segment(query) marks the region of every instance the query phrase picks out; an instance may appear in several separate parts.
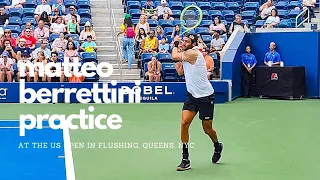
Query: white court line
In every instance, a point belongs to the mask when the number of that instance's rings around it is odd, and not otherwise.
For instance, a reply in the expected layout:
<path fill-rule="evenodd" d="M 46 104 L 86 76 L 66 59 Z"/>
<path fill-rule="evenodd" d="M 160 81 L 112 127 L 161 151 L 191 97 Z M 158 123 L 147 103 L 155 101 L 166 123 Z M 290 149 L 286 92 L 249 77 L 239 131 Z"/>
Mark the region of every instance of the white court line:
<path fill-rule="evenodd" d="M 73 160 L 71 144 L 69 128 L 64 128 L 63 130 L 64 148 L 65 156 L 65 160 L 66 172 L 67 180 L 75 180 L 75 173 Z"/>

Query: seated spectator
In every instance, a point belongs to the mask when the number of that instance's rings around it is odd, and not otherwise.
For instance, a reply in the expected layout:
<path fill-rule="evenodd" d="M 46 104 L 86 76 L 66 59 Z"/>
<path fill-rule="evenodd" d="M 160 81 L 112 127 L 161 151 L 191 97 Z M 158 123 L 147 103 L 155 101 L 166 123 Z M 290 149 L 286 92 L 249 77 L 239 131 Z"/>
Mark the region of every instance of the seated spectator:
<path fill-rule="evenodd" d="M 8 53 L 9 58 L 12 58 L 10 59 L 16 58 L 15 48 L 12 45 L 10 40 L 8 39 L 4 39 L 0 49 L 0 54 L 2 54 L 4 52 Z"/>
<path fill-rule="evenodd" d="M 275 8 L 273 1 L 274 0 L 267 0 L 267 2 L 266 2 L 262 5 L 261 5 L 259 9 L 260 13 L 260 15 L 255 18 L 254 23 L 258 20 L 265 20 L 271 15 L 271 11 Z"/>
<path fill-rule="evenodd" d="M 202 38 L 200 34 L 198 36 L 198 46 L 197 46 L 200 52 L 201 51 L 202 53 L 202 50 L 207 48 L 207 47 Z"/>
<path fill-rule="evenodd" d="M 141 14 L 147 16 L 148 20 L 150 18 L 157 20 L 156 12 L 156 8 L 152 5 L 152 1 L 151 0 L 147 0 L 146 5 L 142 7 L 142 9 Z"/>
<path fill-rule="evenodd" d="M 308 8 L 310 12 L 309 15 L 310 13 L 310 18 L 314 18 L 315 17 L 314 13 L 315 3 L 316 5 L 316 0 L 304 0 L 302 1 L 303 9 L 304 11 L 307 7 Z M 306 12 L 305 17 L 306 19 L 308 15 L 308 14 Z"/>
<path fill-rule="evenodd" d="M 158 19 L 163 19 L 165 20 L 170 19 L 172 22 L 174 19 L 175 18 L 171 17 L 173 14 L 170 8 L 166 6 L 168 5 L 167 4 L 166 0 L 161 0 L 161 6 L 159 6 L 156 8 L 157 12 L 156 13 L 158 17 Z"/>
<path fill-rule="evenodd" d="M 272 28 L 277 26 L 280 22 L 280 18 L 279 18 L 277 9 L 273 9 L 271 12 L 271 16 L 269 16 L 265 22 L 264 27 L 267 28 Z"/>
<path fill-rule="evenodd" d="M 29 54 L 23 53 L 22 54 L 20 59 L 18 59 L 17 64 L 18 71 L 17 74 L 17 79 L 19 83 L 21 78 L 20 75 L 22 75 L 21 72 L 22 69 L 20 69 L 21 65 L 21 64 L 25 64 L 27 67 L 28 64 L 32 64 L 30 60 L 28 58 Z M 25 75 L 24 78 L 25 76 L 27 80 L 25 81 L 30 82 L 31 80 L 31 78 L 29 74 L 29 69 L 30 68 L 26 67 L 25 71 Z"/>
<path fill-rule="evenodd" d="M 32 53 L 34 58 L 36 58 L 34 59 L 38 58 L 38 54 L 39 52 L 43 52 L 46 59 L 47 60 L 51 59 L 50 58 L 51 53 L 50 49 L 47 48 L 48 42 L 48 40 L 42 40 L 41 43 L 40 47 L 35 49 Z"/>
<path fill-rule="evenodd" d="M 222 22 L 221 24 L 221 19 L 219 17 L 215 17 L 214 20 L 213 24 L 211 24 L 209 28 L 210 30 L 209 29 L 210 34 L 212 34 L 213 36 L 214 32 L 215 31 L 219 31 L 220 36 L 221 35 L 226 34 L 227 31 L 225 26 Z"/>
<path fill-rule="evenodd" d="M 159 52 L 162 53 L 168 53 L 169 51 L 169 45 L 167 41 L 166 37 L 162 37 L 159 47 Z"/>
<path fill-rule="evenodd" d="M 232 34 L 235 29 L 239 29 L 240 32 L 245 32 L 249 33 L 250 31 L 246 24 L 242 22 L 242 16 L 239 14 L 238 13 L 235 17 L 235 22 L 231 23 L 229 30 L 229 33 Z"/>
<path fill-rule="evenodd" d="M 62 18 L 60 17 L 58 17 L 55 22 L 56 23 L 53 23 L 50 27 L 50 32 L 54 34 L 56 34 L 65 33 L 66 31 L 65 25 L 62 23 Z"/>
<path fill-rule="evenodd" d="M 48 61 L 45 56 L 43 51 L 39 51 L 37 55 L 36 54 L 37 58 L 35 58 L 34 63 L 42 63 L 44 67 L 45 67 L 48 62 Z M 40 70 L 38 66 L 36 66 L 34 72 L 35 70 L 34 77 L 34 82 L 38 82 L 39 78 L 41 78 L 42 83 L 43 82 L 46 82 L 47 81 L 47 77 L 44 71 L 44 76 L 42 77 L 40 77 Z"/>
<path fill-rule="evenodd" d="M 75 7 L 74 6 L 70 6 L 69 9 L 69 15 L 68 13 L 65 17 L 65 20 L 64 21 L 66 25 L 70 22 L 72 21 L 72 15 L 75 15 L 76 17 L 77 24 L 78 22 L 80 25 L 80 16 L 77 14 L 75 14 Z"/>
<path fill-rule="evenodd" d="M 66 40 L 69 42 L 73 42 L 74 43 L 77 50 L 78 52 L 79 48 L 80 45 L 78 41 L 74 41 L 72 37 L 70 36 L 66 36 Z"/>
<path fill-rule="evenodd" d="M 12 33 L 10 29 L 5 29 L 3 39 L 2 37 L 2 42 L 5 38 L 6 39 L 10 40 L 11 44 L 11 46 L 16 47 L 16 39 L 12 37 Z"/>
<path fill-rule="evenodd" d="M 152 82 L 160 82 L 161 74 L 162 65 L 161 62 L 158 61 L 156 56 L 152 56 L 151 62 L 150 60 L 148 63 L 148 72 L 146 72 L 146 76 L 150 77 L 149 78 L 149 81 Z"/>
<path fill-rule="evenodd" d="M 22 36 L 26 35 L 26 31 L 25 33 L 26 29 L 27 29 L 31 30 L 30 35 L 33 36 L 34 36 L 34 31 L 30 28 L 32 28 L 32 24 L 29 22 L 27 22 L 25 26 L 25 29 L 21 32 L 20 36 Z"/>
<path fill-rule="evenodd" d="M 24 0 L 12 0 L 11 5 L 9 6 L 5 6 L 6 9 L 15 8 L 23 8 L 23 4 L 24 5 L 26 1 Z"/>
<path fill-rule="evenodd" d="M 87 21 L 84 26 L 84 30 L 81 31 L 79 38 L 80 41 L 84 41 L 89 35 L 92 36 L 92 41 L 95 41 L 96 40 L 96 36 L 94 31 L 93 31 L 91 23 L 88 21 Z"/>
<path fill-rule="evenodd" d="M 53 11 L 53 15 L 50 16 L 50 23 L 51 25 L 56 22 L 56 20 L 60 17 L 62 17 L 62 13 L 61 15 L 58 9 L 56 9 Z M 63 19 L 64 19 L 63 17 L 61 21 L 62 23 L 63 24 L 64 24 Z"/>
<path fill-rule="evenodd" d="M 13 70 L 12 66 L 14 63 L 12 59 L 10 58 L 9 57 L 9 53 L 5 51 L 2 54 L 2 58 L 0 58 L 0 82 L 4 82 L 6 76 L 8 82 L 12 82 Z"/>
<path fill-rule="evenodd" d="M 72 21 L 68 23 L 67 28 L 67 33 L 70 34 L 79 34 L 80 30 L 80 26 L 78 22 L 77 24 L 76 17 L 75 15 L 72 15 Z"/>
<path fill-rule="evenodd" d="M 180 25 L 175 25 L 177 26 L 173 27 L 173 31 L 171 37 L 173 39 L 175 39 L 178 35 L 180 38 L 181 32 L 181 30 Z"/>
<path fill-rule="evenodd" d="M 61 70 L 61 75 L 57 77 L 47 77 L 49 83 L 50 82 L 64 82 L 65 80 L 64 72 L 62 68 Z M 58 54 L 57 52 L 53 52 L 52 51 L 51 56 L 50 62 L 57 64 L 63 68 L 61 62 L 61 60 L 60 62 L 58 58 Z M 51 67 L 51 72 L 54 73 L 55 73 L 56 69 L 55 67 Z"/>
<path fill-rule="evenodd" d="M 38 24 L 40 20 L 41 21 L 43 21 L 45 25 L 50 26 L 51 22 L 51 19 L 49 15 L 45 10 L 41 15 L 39 21 L 37 22 Z"/>
<path fill-rule="evenodd" d="M 0 10 L 0 25 L 5 25 L 5 26 L 9 24 L 9 16 L 7 13 L 6 15 L 5 8 L 1 7 Z"/>
<path fill-rule="evenodd" d="M 15 49 L 17 54 L 20 53 L 18 54 L 26 55 L 28 60 L 32 61 L 31 60 L 33 59 L 32 55 L 32 51 L 29 47 L 25 47 L 26 40 L 24 38 L 20 38 L 19 41 L 19 43 L 17 45 L 16 49 Z"/>
<path fill-rule="evenodd" d="M 65 38 L 65 36 L 63 32 L 61 32 L 60 35 L 60 37 L 55 39 L 52 44 L 51 47 L 53 52 L 64 52 L 64 51 L 66 48 L 68 42 Z"/>
<path fill-rule="evenodd" d="M 64 55 L 64 60 L 67 61 L 71 62 L 73 58 L 79 58 L 79 55 L 76 47 L 74 43 L 75 42 L 68 42 L 67 46 L 67 50 L 66 48 Z"/>
<path fill-rule="evenodd" d="M 51 8 L 50 5 L 48 5 L 46 0 L 42 0 L 42 4 L 36 6 L 35 13 L 34 11 L 35 17 L 35 19 L 37 22 L 42 18 L 43 21 L 44 19 L 43 20 L 44 16 L 49 16 L 47 15 L 53 13 L 51 12 Z M 44 13 L 45 12 L 47 13 Z"/>
<path fill-rule="evenodd" d="M 53 4 L 52 7 L 52 12 L 56 12 L 54 11 L 58 10 L 59 14 L 62 15 L 66 13 L 66 11 L 65 7 L 63 3 L 63 0 L 57 0 L 57 4 Z"/>
<path fill-rule="evenodd" d="M 210 52 L 213 52 L 219 54 L 219 50 L 220 52 L 223 48 L 225 44 L 225 43 L 224 39 L 220 38 L 220 36 L 219 31 L 215 31 L 213 37 L 212 41 L 211 39 Z"/>
<path fill-rule="evenodd" d="M 248 97 L 251 90 L 250 88 L 253 83 L 253 76 L 255 67 L 257 63 L 257 61 L 254 55 L 252 54 L 251 53 L 251 49 L 248 45 L 246 48 L 246 53 L 242 54 L 241 59 L 242 64 L 243 80 L 243 84 L 244 96 L 247 97 Z"/>
<path fill-rule="evenodd" d="M 147 17 L 143 15 L 141 15 L 138 23 L 135 28 L 135 32 L 138 33 L 140 28 L 143 28 L 147 34 L 150 30 L 149 23 L 147 21 Z"/>
<path fill-rule="evenodd" d="M 154 30 L 152 30 L 149 32 L 149 36 L 143 41 L 142 40 L 141 46 L 142 52 L 145 53 L 157 52 L 159 43 L 157 37 L 156 39 Z"/>
<path fill-rule="evenodd" d="M 280 55 L 276 50 L 276 44 L 273 42 L 271 42 L 269 47 L 270 51 L 265 54 L 264 60 L 264 64 L 268 66 L 280 65 L 281 59 Z"/>
<path fill-rule="evenodd" d="M 48 40 L 49 38 L 49 30 L 48 28 L 44 26 L 44 23 L 41 19 L 38 24 L 38 27 L 35 29 L 34 34 L 35 39 L 36 37 L 37 42 L 41 42 L 43 40 Z"/>
<path fill-rule="evenodd" d="M 162 38 L 163 37 L 165 37 L 165 35 L 163 31 L 163 28 L 161 26 L 157 26 L 156 29 L 156 36 L 159 42 Z"/>
<path fill-rule="evenodd" d="M 26 40 L 25 47 L 27 47 L 31 49 L 32 50 L 34 50 L 36 45 L 36 39 L 32 36 L 30 35 L 31 31 L 31 29 L 26 29 L 26 35 L 21 36 L 20 38 L 24 38 Z"/>
<path fill-rule="evenodd" d="M 80 49 L 85 52 L 96 52 L 97 50 L 97 46 L 95 42 L 93 40 L 92 42 L 92 37 L 90 34 L 87 38 L 87 42 L 86 40 L 81 46 Z"/>
<path fill-rule="evenodd" d="M 138 51 L 141 44 L 143 40 L 144 42 L 144 40 L 147 36 L 145 30 L 142 28 L 140 28 L 139 33 L 136 34 L 135 38 L 136 44 L 135 42 L 136 47 L 136 51 L 137 49 Z"/>
<path fill-rule="evenodd" d="M 209 55 L 210 51 L 211 50 L 204 48 L 206 49 L 202 49 L 202 53 L 204 57 L 206 64 L 207 72 L 207 76 L 209 80 L 213 78 L 210 77 L 212 77 L 214 69 L 214 62 L 213 58 Z"/>

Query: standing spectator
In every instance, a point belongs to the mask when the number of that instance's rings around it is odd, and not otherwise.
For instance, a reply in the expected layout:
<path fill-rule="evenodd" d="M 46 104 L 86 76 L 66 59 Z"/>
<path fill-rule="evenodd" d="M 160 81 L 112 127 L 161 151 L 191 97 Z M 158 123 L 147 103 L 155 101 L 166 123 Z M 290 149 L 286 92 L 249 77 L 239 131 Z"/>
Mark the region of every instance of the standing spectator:
<path fill-rule="evenodd" d="M 6 15 L 5 8 L 1 7 L 3 8 L 0 8 L 0 25 L 8 25 L 9 23 L 9 16 L 7 13 Z"/>
<path fill-rule="evenodd" d="M 19 42 L 16 49 L 15 49 L 17 54 L 19 53 L 23 55 L 24 54 L 28 55 L 27 56 L 27 59 L 30 60 L 32 60 L 32 51 L 29 47 L 25 47 L 26 40 L 24 38 L 20 38 L 19 41 Z"/>
<path fill-rule="evenodd" d="M 94 31 L 93 31 L 91 23 L 88 21 L 87 21 L 84 26 L 84 30 L 81 31 L 79 39 L 80 41 L 84 41 L 89 35 L 92 36 L 92 41 L 95 41 L 96 40 L 96 36 Z"/>
<path fill-rule="evenodd" d="M 136 44 L 135 42 L 136 48 L 134 49 L 139 50 L 140 48 L 140 44 L 141 46 L 142 41 L 144 41 L 144 40 L 147 36 L 145 30 L 142 28 L 141 27 L 138 34 L 136 34 L 135 38 Z"/>
<path fill-rule="evenodd" d="M 11 44 L 15 49 L 16 46 L 16 39 L 12 37 L 12 33 L 10 29 L 5 29 L 4 33 L 3 40 L 6 39 L 10 40 Z"/>
<path fill-rule="evenodd" d="M 254 23 L 258 20 L 266 20 L 266 18 L 267 18 L 271 15 L 271 11 L 275 8 L 273 1 L 274 0 L 267 0 L 267 2 L 260 6 L 259 11 L 260 11 L 260 15 L 255 18 Z"/>
<path fill-rule="evenodd" d="M 280 65 L 281 59 L 280 55 L 276 50 L 276 44 L 273 42 L 271 42 L 269 47 L 270 51 L 266 53 L 264 59 L 264 64 L 266 65 L 270 65 L 268 64 L 270 61 L 271 66 L 278 65 Z"/>
<path fill-rule="evenodd" d="M 279 18 L 277 9 L 273 9 L 271 12 L 271 16 L 269 16 L 265 22 L 264 27 L 268 28 L 272 28 L 277 26 L 280 22 L 280 18 Z"/>
<path fill-rule="evenodd" d="M 156 39 L 154 30 L 152 30 L 149 32 L 149 36 L 146 38 L 145 39 L 141 44 L 141 48 L 143 53 L 153 53 L 158 51 L 158 47 L 159 43 L 157 37 Z"/>
<path fill-rule="evenodd" d="M 156 12 L 156 8 L 152 5 L 152 1 L 151 0 L 147 0 L 146 5 L 142 7 L 141 15 L 142 13 L 142 15 L 146 15 L 149 19 L 150 18 L 157 20 Z"/>
<path fill-rule="evenodd" d="M 25 29 L 21 32 L 20 36 L 22 36 L 26 35 L 26 31 L 25 33 L 26 29 L 30 29 L 31 30 L 30 35 L 33 36 L 34 36 L 34 31 L 32 29 L 32 24 L 29 22 L 28 21 L 25 25 Z"/>
<path fill-rule="evenodd" d="M 252 54 L 251 53 L 251 49 L 248 45 L 246 48 L 246 53 L 242 54 L 241 58 L 243 77 L 243 84 L 244 96 L 247 97 L 252 93 L 251 91 L 251 87 L 253 83 L 253 76 L 255 72 L 255 68 L 257 63 L 256 57 Z"/>
<path fill-rule="evenodd" d="M 166 37 L 162 37 L 159 47 L 159 52 L 162 53 L 168 53 L 169 51 L 169 43 L 168 45 Z"/>
<path fill-rule="evenodd" d="M 87 41 L 86 41 L 81 45 L 80 50 L 87 52 L 96 52 L 97 50 L 97 46 L 95 42 L 93 41 L 92 40 L 92 36 L 90 35 L 88 36 L 87 37 Z"/>
<path fill-rule="evenodd" d="M 35 48 L 36 43 L 36 39 L 32 36 L 30 35 L 31 29 L 26 29 L 26 35 L 21 36 L 20 38 L 24 38 L 26 40 L 25 47 L 27 47 L 31 49 L 32 50 L 36 49 Z"/>
<path fill-rule="evenodd" d="M 48 5 L 46 0 L 42 0 L 42 4 L 38 5 L 37 6 L 34 13 L 35 15 L 35 20 L 38 22 L 39 21 L 41 17 L 43 17 L 44 14 L 42 13 L 47 12 L 45 13 L 48 17 L 48 13 L 49 14 L 53 13 L 51 12 L 51 8 L 50 5 Z"/>
<path fill-rule="evenodd" d="M 212 34 L 213 36 L 214 32 L 215 31 L 219 31 L 220 36 L 221 35 L 226 34 L 227 31 L 225 26 L 222 22 L 221 24 L 221 20 L 218 16 L 214 18 L 214 23 L 210 25 L 210 31 L 209 29 L 210 34 Z"/>
<path fill-rule="evenodd" d="M 249 33 L 250 31 L 246 24 L 242 22 L 242 16 L 239 14 L 238 13 L 235 17 L 235 22 L 231 23 L 229 30 L 229 33 L 232 34 L 235 29 L 239 29 L 240 32 L 245 32 Z"/>
<path fill-rule="evenodd" d="M 143 15 L 141 15 L 138 23 L 135 28 L 135 32 L 138 33 L 140 28 L 143 28 L 147 34 L 150 30 L 149 23 L 147 21 L 147 17 Z"/>
<path fill-rule="evenodd" d="M 118 33 L 117 36 L 121 35 L 119 34 L 124 34 L 123 44 L 122 45 L 123 55 L 124 61 L 128 62 L 128 68 L 130 71 L 134 54 L 134 50 L 135 36 L 134 26 L 129 15 L 128 17 L 126 14 L 124 22 L 121 26 L 121 32 Z"/>
<path fill-rule="evenodd" d="M 69 9 L 69 15 L 68 13 L 65 17 L 65 21 L 64 21 L 66 25 L 70 22 L 72 21 L 72 15 L 75 15 L 76 17 L 77 24 L 78 22 L 80 25 L 80 16 L 77 14 L 75 14 L 75 7 L 74 6 L 70 6 Z"/>
<path fill-rule="evenodd" d="M 47 60 L 51 59 L 50 58 L 51 53 L 50 49 L 47 48 L 48 42 L 47 40 L 42 40 L 41 43 L 40 47 L 35 49 L 32 53 L 33 53 L 33 56 L 35 59 L 38 58 L 38 54 L 39 52 L 43 52 L 46 59 Z"/>
<path fill-rule="evenodd" d="M 6 9 L 15 8 L 23 8 L 23 4 L 24 5 L 26 1 L 24 0 L 12 0 L 11 5 L 9 6 L 5 6 Z"/>
<path fill-rule="evenodd" d="M 12 59 L 7 56 L 9 56 L 8 52 L 4 51 L 2 54 L 2 58 L 0 58 L 0 82 L 4 82 L 6 76 L 8 82 L 12 82 L 13 71 L 12 66 L 14 63 Z"/>
<path fill-rule="evenodd" d="M 60 17 L 58 17 L 55 22 L 55 23 L 52 24 L 50 28 L 50 32 L 54 34 L 57 34 L 66 32 L 66 30 L 65 26 L 62 22 L 62 18 Z"/>
<path fill-rule="evenodd" d="M 316 0 L 304 0 L 302 1 L 303 9 L 303 10 L 307 8 L 308 8 L 310 12 L 309 15 L 310 13 L 310 18 L 314 18 L 315 17 L 314 13 L 315 3 L 316 5 Z M 307 12 L 305 15 L 306 19 L 308 15 L 307 16 Z"/>
<path fill-rule="evenodd" d="M 63 32 L 61 32 L 60 35 L 60 37 L 55 39 L 52 44 L 51 47 L 53 52 L 64 52 L 64 51 L 66 48 L 68 42 L 65 38 L 65 36 Z"/>
<path fill-rule="evenodd" d="M 11 58 L 16 58 L 16 55 L 14 47 L 12 45 L 11 41 L 8 39 L 4 39 L 4 40 L 1 46 L 0 50 L 0 54 L 4 53 L 2 52 L 7 52 L 10 59 Z"/>
<path fill-rule="evenodd" d="M 160 81 L 162 65 L 161 62 L 159 62 L 156 56 L 152 56 L 151 62 L 150 60 L 148 63 L 148 71 L 145 75 L 149 77 L 149 81 L 152 82 L 158 82 Z"/>
<path fill-rule="evenodd" d="M 166 0 L 161 0 L 161 6 L 158 6 L 157 9 L 157 13 L 158 19 L 163 19 L 165 20 L 170 19 L 172 22 L 174 19 L 175 18 L 171 17 L 173 14 L 170 8 L 168 6 L 167 8 L 167 4 Z"/>
<path fill-rule="evenodd" d="M 72 15 L 72 21 L 68 23 L 67 28 L 68 35 L 69 34 L 79 34 L 80 30 L 80 26 L 78 22 L 77 24 L 76 17 L 77 19 L 76 15 Z"/>
<path fill-rule="evenodd" d="M 209 55 L 210 51 L 208 48 L 204 48 L 203 50 L 202 48 L 202 53 L 204 57 L 206 63 L 207 75 L 207 76 L 209 80 L 213 78 L 210 77 L 212 77 L 214 69 L 214 62 L 213 58 Z"/>
<path fill-rule="evenodd" d="M 213 39 L 211 41 L 210 51 L 213 52 L 214 52 L 218 54 L 220 50 L 221 51 L 222 50 L 225 44 L 225 41 L 221 38 L 220 37 L 219 31 L 215 31 L 214 34 Z"/>
<path fill-rule="evenodd" d="M 52 12 L 55 12 L 55 10 L 58 10 L 59 14 L 61 15 L 65 14 L 66 10 L 64 4 L 63 5 L 63 0 L 57 0 L 57 4 L 53 4 L 52 7 Z"/>
<path fill-rule="evenodd" d="M 163 30 L 164 29 L 160 26 L 157 26 L 156 29 L 156 36 L 159 42 L 161 39 L 163 38 L 161 37 L 165 37 Z"/>
<path fill-rule="evenodd" d="M 34 36 L 38 42 L 42 42 L 40 41 L 45 40 L 49 39 L 49 30 L 48 28 L 44 26 L 44 23 L 41 19 L 38 24 L 38 26 L 35 30 L 34 32 Z"/>

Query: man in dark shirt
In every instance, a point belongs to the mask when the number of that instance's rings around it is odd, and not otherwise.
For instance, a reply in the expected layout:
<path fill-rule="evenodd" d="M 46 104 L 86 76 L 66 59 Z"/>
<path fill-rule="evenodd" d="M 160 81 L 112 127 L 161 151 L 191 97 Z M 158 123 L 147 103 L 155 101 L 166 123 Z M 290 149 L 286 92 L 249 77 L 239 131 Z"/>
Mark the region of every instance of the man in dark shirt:
<path fill-rule="evenodd" d="M 156 8 L 152 5 L 152 1 L 151 0 L 147 0 L 146 5 L 142 7 L 142 13 L 140 14 L 145 15 L 149 18 L 155 19 L 156 21 L 157 17 L 155 13 L 157 12 L 156 11 Z"/>
<path fill-rule="evenodd" d="M 0 25 L 5 25 L 9 24 L 9 18 L 8 14 L 6 14 L 5 10 L 2 6 L 0 9 Z"/>
<path fill-rule="evenodd" d="M 32 59 L 32 50 L 30 48 L 26 47 L 25 48 L 25 44 L 26 40 L 24 38 L 21 38 L 20 37 L 19 42 L 15 50 L 18 55 L 20 51 L 21 54 L 25 54 L 27 55 L 27 59 L 31 61 Z"/>

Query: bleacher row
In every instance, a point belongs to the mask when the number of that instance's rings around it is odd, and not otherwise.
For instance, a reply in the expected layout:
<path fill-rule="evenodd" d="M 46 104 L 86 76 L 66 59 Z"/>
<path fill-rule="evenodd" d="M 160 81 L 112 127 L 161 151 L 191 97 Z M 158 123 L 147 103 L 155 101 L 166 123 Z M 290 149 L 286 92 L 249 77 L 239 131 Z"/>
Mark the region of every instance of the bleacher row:
<path fill-rule="evenodd" d="M 6 29 L 10 29 L 12 33 L 12 37 L 16 39 L 19 38 L 20 33 L 25 29 L 25 23 L 31 23 L 32 25 L 31 27 L 33 31 L 37 27 L 37 23 L 34 17 L 34 13 L 37 5 L 41 4 L 41 0 L 35 1 L 37 0 L 26 0 L 26 3 L 22 6 L 25 8 L 12 8 L 5 11 L 9 16 L 9 25 L 5 26 L 0 26 L 1 28 Z M 92 25 L 90 0 L 65 0 L 63 3 L 66 8 L 66 12 L 63 16 L 69 13 L 69 7 L 73 5 L 76 9 L 76 13 L 80 16 L 80 31 L 84 30 L 84 25 L 88 20 Z M 80 57 L 82 62 L 94 62 L 98 63 L 97 60 L 97 54 L 94 52 L 88 53 L 90 52 L 81 52 Z M 75 43 L 78 48 L 79 46 L 79 34 L 67 34 L 65 35 L 71 37 Z M 47 48 L 51 49 L 50 45 L 56 38 L 60 38 L 58 34 L 50 34 L 49 41 L 50 42 L 47 46 Z M 95 82 L 99 80 L 98 76 L 93 77 L 85 77 L 85 81 Z M 12 1 L 5 0 L 0 1 L 0 6 L 10 6 Z M 57 4 L 57 0 L 48 0 L 47 2 L 51 7 L 53 4 Z M 58 58 L 62 61 L 64 58 L 64 53 L 59 51 Z M 40 43 L 36 43 L 36 48 L 40 47 Z M 47 24 L 45 27 L 50 28 Z"/>

